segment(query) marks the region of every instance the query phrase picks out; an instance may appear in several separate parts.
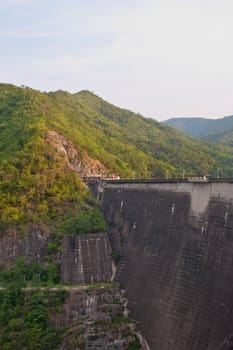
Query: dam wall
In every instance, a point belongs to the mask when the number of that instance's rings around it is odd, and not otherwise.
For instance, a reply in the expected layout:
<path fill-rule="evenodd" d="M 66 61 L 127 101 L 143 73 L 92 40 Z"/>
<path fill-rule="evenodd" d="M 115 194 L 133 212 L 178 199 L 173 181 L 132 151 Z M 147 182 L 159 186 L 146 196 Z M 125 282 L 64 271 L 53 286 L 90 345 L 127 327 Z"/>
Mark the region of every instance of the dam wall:
<path fill-rule="evenodd" d="M 225 347 L 233 332 L 233 183 L 229 181 L 216 181 L 205 182 L 185 182 L 125 181 L 106 182 L 102 196 L 102 209 L 109 226 L 109 236 L 112 247 L 112 253 L 118 263 L 115 278 L 125 290 L 131 312 L 152 350 L 216 350 Z"/>

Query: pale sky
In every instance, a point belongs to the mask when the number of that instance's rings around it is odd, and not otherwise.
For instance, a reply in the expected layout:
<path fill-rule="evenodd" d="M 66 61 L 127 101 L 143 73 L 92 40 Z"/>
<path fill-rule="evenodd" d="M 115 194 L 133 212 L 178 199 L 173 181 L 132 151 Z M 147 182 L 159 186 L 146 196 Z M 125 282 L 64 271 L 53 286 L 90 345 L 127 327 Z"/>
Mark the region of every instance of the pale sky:
<path fill-rule="evenodd" d="M 233 114 L 233 0 L 53 0 L 0 0 L 0 82 L 11 83 L 18 85 L 26 85 L 39 90 L 46 91 L 61 89 L 73 92 L 89 89 L 113 104 L 130 109 L 143 115 L 161 120 L 176 116 L 183 117 L 193 116 L 214 117 Z"/>

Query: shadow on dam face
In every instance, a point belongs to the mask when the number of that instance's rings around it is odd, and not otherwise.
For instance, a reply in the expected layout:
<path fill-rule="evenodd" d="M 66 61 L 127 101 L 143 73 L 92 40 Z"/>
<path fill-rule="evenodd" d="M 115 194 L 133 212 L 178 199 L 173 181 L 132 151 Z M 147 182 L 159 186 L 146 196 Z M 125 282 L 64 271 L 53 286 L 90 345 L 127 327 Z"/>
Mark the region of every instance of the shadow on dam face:
<path fill-rule="evenodd" d="M 106 219 L 109 225 L 109 235 L 112 247 L 113 253 L 119 260 L 115 277 L 121 284 L 126 291 L 129 302 L 129 307 L 149 345 L 152 350 L 230 350 L 229 336 L 233 330 L 233 183 L 208 183 L 124 184 L 106 184 L 102 197 L 102 208 Z"/>

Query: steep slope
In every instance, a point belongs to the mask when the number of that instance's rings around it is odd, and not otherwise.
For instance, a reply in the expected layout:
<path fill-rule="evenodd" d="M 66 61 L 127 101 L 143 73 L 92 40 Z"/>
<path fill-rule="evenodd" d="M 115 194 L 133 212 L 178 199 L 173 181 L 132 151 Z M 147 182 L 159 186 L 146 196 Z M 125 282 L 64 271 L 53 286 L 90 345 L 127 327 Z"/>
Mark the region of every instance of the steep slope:
<path fill-rule="evenodd" d="M 197 137 L 202 139 L 206 141 L 214 142 L 214 143 L 232 147 L 233 145 L 233 116 L 226 117 L 217 119 L 195 118 L 172 118 L 164 122 L 164 124 L 168 125 L 189 135 Z"/>
<path fill-rule="evenodd" d="M 113 138 L 132 146 L 135 147 L 145 154 L 153 158 L 149 160 L 147 167 L 147 174 L 144 172 L 143 176 L 151 175 L 164 177 L 165 173 L 169 176 L 182 176 L 184 170 L 186 174 L 209 173 L 216 174 L 216 167 L 222 168 L 225 176 L 231 175 L 232 171 L 231 148 L 217 146 L 207 142 L 202 142 L 196 139 L 186 136 L 182 133 L 175 130 L 152 119 L 142 117 L 142 116 L 114 106 L 87 91 L 83 91 L 75 95 L 78 100 L 92 108 L 92 111 L 96 111 L 112 123 L 112 127 L 104 134 L 109 136 L 108 141 Z M 111 153 L 110 145 L 106 145 Z M 101 129 L 96 123 L 95 127 Z M 142 164 L 140 164 L 140 170 L 142 170 Z"/>
<path fill-rule="evenodd" d="M 217 141 L 218 135 L 233 129 L 233 116 L 226 117 L 217 119 L 197 118 L 172 118 L 165 121 L 164 124 L 168 125 L 177 129 L 189 135 L 205 139 L 209 139 L 213 141 Z"/>
<path fill-rule="evenodd" d="M 213 180 L 205 183 L 190 182 L 166 183 L 134 181 L 130 182 L 119 181 L 106 184 L 102 197 L 102 206 L 106 220 L 110 223 L 109 237 L 118 262 L 115 278 L 123 287 L 129 300 L 128 306 L 131 310 L 148 342 L 151 349 L 162 350 L 207 350 L 220 349 L 219 345 L 226 339 L 230 340 L 232 336 L 233 308 L 233 272 L 232 268 L 233 260 L 233 181 Z"/>
<path fill-rule="evenodd" d="M 48 227 L 55 226 L 62 220 L 69 220 L 71 216 L 76 216 L 90 207 L 90 200 L 87 188 L 79 178 L 83 176 L 98 173 L 107 175 L 118 174 L 122 177 L 177 176 L 182 176 L 183 170 L 188 174 L 216 173 L 216 169 L 221 168 L 223 175 L 232 175 L 233 159 L 231 148 L 214 146 L 186 136 L 179 132 L 157 122 L 126 110 L 113 106 L 88 91 L 72 94 L 62 91 L 43 93 L 27 88 L 20 88 L 12 85 L 0 84 L 0 182 L 1 208 L 0 218 L 1 228 L 5 229 L 10 225 L 25 225 L 29 223 L 42 223 Z"/>
<path fill-rule="evenodd" d="M 224 131 L 216 132 L 216 133 L 205 136 L 205 140 L 219 144 L 227 146 L 233 146 L 233 126 L 232 128 Z"/>
<path fill-rule="evenodd" d="M 2 231 L 16 225 L 24 228 L 28 225 L 38 224 L 55 228 L 60 221 L 65 221 L 88 209 L 87 203 L 92 200 L 87 188 L 79 178 L 83 175 L 87 175 L 92 171 L 97 169 L 103 172 L 108 170 L 101 163 L 91 158 L 85 153 L 79 154 L 74 145 L 61 134 L 57 133 L 54 129 L 62 129 L 62 120 L 60 120 L 59 111 L 47 95 L 27 88 L 20 88 L 9 85 L 0 84 L 0 193 L 1 197 L 0 212 L 0 227 Z M 56 127 L 56 123 L 60 128 Z"/>
<path fill-rule="evenodd" d="M 62 235 L 68 233 L 86 233 L 106 232 L 106 226 L 97 204 L 82 181 L 83 176 L 94 174 L 118 174 L 122 177 L 181 176 L 184 169 L 188 173 L 209 173 L 221 168 L 225 175 L 232 175 L 233 157 L 231 148 L 215 146 L 190 138 L 167 126 L 162 125 L 151 119 L 146 119 L 141 116 L 114 106 L 86 91 L 81 92 L 73 95 L 63 91 L 43 93 L 25 87 L 21 88 L 12 85 L 0 84 L 0 261 L 0 288 L 3 281 L 11 284 L 9 290 L 2 289 L 1 315 L 2 325 L 1 343 L 3 349 L 26 348 L 20 344 L 29 341 L 35 349 L 35 336 L 37 343 L 44 343 L 43 348 L 52 348 L 57 333 L 48 328 L 48 305 L 39 299 L 31 298 L 24 300 L 19 288 L 29 283 L 36 286 L 55 284 L 59 283 L 59 258 Z M 73 341 L 80 329 L 71 328 L 71 333 L 67 330 L 65 341 Z M 2 269 L 13 265 L 18 256 L 24 256 L 23 262 L 19 260 L 13 269 Z M 133 342 L 133 348 L 129 343 L 129 349 L 138 348 L 138 342 Z M 128 337 L 128 326 L 123 329 Z M 27 303 L 32 299 L 33 307 Z"/>

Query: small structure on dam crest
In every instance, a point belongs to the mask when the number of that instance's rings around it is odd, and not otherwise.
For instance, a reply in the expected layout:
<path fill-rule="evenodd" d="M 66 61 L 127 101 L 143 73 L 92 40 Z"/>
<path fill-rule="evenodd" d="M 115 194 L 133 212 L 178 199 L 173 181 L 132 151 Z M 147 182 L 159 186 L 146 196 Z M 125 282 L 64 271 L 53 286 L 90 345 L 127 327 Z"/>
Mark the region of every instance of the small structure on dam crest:
<path fill-rule="evenodd" d="M 90 283 L 110 281 L 112 275 L 111 252 L 111 248 L 107 233 L 94 233 L 96 234 L 74 235 L 65 235 L 63 242 L 61 262 L 61 279 L 63 283 L 73 283 L 77 284 L 84 283 Z"/>
<path fill-rule="evenodd" d="M 206 181 L 194 181 L 182 181 L 170 180 L 162 181 L 144 180 L 109 181 L 105 183 L 101 204 L 105 218 L 109 226 L 109 236 L 113 250 L 119 257 L 114 278 L 125 289 L 129 308 L 151 350 L 233 350 L 232 332 L 233 316 L 233 196 L 233 179 L 210 179 Z"/>

